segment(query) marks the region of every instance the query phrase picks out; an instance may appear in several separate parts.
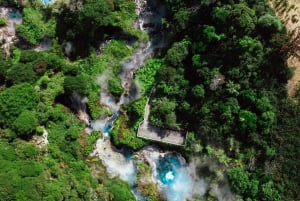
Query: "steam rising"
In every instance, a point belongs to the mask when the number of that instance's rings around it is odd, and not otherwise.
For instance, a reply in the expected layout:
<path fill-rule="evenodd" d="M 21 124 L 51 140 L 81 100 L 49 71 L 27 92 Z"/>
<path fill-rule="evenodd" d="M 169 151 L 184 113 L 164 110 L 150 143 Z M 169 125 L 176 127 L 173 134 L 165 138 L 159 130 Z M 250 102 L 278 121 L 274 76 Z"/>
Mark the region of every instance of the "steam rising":
<path fill-rule="evenodd" d="M 162 183 L 161 188 L 166 197 L 170 201 L 183 201 L 188 199 L 192 199 L 195 196 L 202 196 L 206 193 L 208 184 L 204 180 L 200 178 L 195 174 L 196 170 L 196 166 L 192 163 L 191 164 L 187 164 L 182 156 L 176 153 L 168 153 L 158 159 L 157 164 L 158 177 L 157 178 L 159 183 Z"/>
<path fill-rule="evenodd" d="M 125 181 L 128 181 L 132 186 L 135 182 L 136 178 L 136 168 L 133 160 L 129 159 L 129 160 L 126 159 L 123 154 L 117 151 L 111 144 L 109 139 L 105 138 L 103 139 L 98 139 L 96 146 L 97 147 L 92 154 L 92 155 L 97 156 L 101 159 L 103 163 L 106 167 L 109 174 L 113 177 L 117 176 L 121 179 Z"/>
<path fill-rule="evenodd" d="M 120 75 L 124 92 L 118 102 L 108 93 L 107 84 L 110 75 L 107 71 L 97 78 L 97 82 L 101 87 L 101 94 L 100 103 L 110 108 L 113 115 L 105 119 L 101 120 L 91 121 L 91 127 L 95 130 L 101 131 L 104 135 L 104 138 L 98 140 L 96 144 L 96 148 L 92 154 L 94 156 L 98 156 L 106 167 L 109 174 L 113 177 L 117 176 L 121 179 L 130 183 L 138 201 L 143 199 L 134 187 L 136 182 L 137 169 L 135 160 L 145 161 L 151 166 L 151 179 L 154 184 L 157 184 L 158 188 L 168 201 L 179 201 L 192 200 L 196 197 L 205 195 L 210 186 L 206 181 L 197 174 L 197 168 L 199 165 L 199 160 L 194 160 L 188 164 L 183 157 L 177 153 L 168 151 L 163 151 L 153 146 L 146 147 L 134 154 L 134 161 L 132 157 L 126 158 L 120 151 L 115 149 L 111 144 L 109 138 L 109 133 L 113 126 L 114 122 L 118 116 L 118 112 L 121 105 L 137 99 L 140 95 L 139 89 L 133 81 L 134 72 L 137 68 L 141 67 L 150 56 L 156 48 L 164 47 L 165 43 L 163 33 L 160 26 L 162 16 L 164 16 L 164 8 L 160 7 L 157 2 L 148 1 L 147 3 L 152 3 L 153 8 L 147 8 L 146 1 L 142 0 L 136 0 L 137 13 L 139 16 L 138 27 L 142 30 L 146 30 L 152 38 L 149 44 L 140 44 L 140 48 L 136 50 L 131 60 L 123 64 L 122 71 Z M 212 190 L 218 199 L 223 201 L 226 196 L 231 194 L 228 185 L 220 188 L 217 184 Z"/>

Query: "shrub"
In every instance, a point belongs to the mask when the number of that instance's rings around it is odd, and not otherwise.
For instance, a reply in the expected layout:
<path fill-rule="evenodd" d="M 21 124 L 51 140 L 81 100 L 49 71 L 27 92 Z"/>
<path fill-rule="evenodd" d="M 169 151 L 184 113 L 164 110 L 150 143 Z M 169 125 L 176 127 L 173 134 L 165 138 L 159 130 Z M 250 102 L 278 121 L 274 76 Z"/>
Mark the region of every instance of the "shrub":
<path fill-rule="evenodd" d="M 25 136 L 32 133 L 32 132 L 36 130 L 36 128 L 38 125 L 38 120 L 35 112 L 27 110 L 25 110 L 17 117 L 13 124 L 14 128 L 15 132 L 16 130 L 17 135 L 24 136 Z"/>

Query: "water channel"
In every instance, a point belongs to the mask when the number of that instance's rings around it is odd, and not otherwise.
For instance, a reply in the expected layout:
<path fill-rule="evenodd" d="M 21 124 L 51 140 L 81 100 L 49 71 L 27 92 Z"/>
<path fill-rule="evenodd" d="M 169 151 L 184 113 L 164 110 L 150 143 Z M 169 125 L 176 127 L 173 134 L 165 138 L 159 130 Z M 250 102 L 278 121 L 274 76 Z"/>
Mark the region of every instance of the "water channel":
<path fill-rule="evenodd" d="M 154 51 L 165 46 L 164 33 L 161 25 L 161 21 L 165 14 L 165 9 L 163 5 L 154 0 L 145 1 L 143 0 L 136 0 L 136 9 L 138 16 L 137 28 L 148 33 L 150 40 L 148 44 L 141 43 L 130 60 L 124 64 L 120 76 L 124 90 L 118 102 L 110 94 L 103 90 L 101 92 L 100 103 L 111 109 L 112 116 L 103 120 L 95 120 L 91 122 L 91 127 L 95 130 L 101 131 L 105 136 L 97 140 L 95 151 L 90 155 L 99 157 L 99 158 L 105 166 L 111 177 L 118 177 L 123 180 L 128 182 L 132 187 L 132 191 L 138 200 L 146 200 L 147 198 L 141 195 L 136 188 L 138 163 L 140 161 L 144 161 L 150 165 L 151 169 L 151 182 L 155 184 L 163 196 L 169 201 L 179 201 L 192 200 L 198 196 L 202 196 L 207 193 L 208 185 L 204 180 L 198 176 L 197 171 L 198 160 L 194 160 L 189 163 L 179 154 L 173 151 L 163 150 L 155 146 L 147 146 L 138 151 L 126 156 L 122 151 L 116 149 L 111 143 L 109 137 L 109 133 L 113 126 L 115 121 L 118 117 L 119 110 L 122 104 L 125 104 L 140 98 L 139 88 L 135 84 L 133 80 L 133 75 L 136 70 L 144 65 L 147 59 L 151 57 Z M 220 197 L 224 197 L 223 192 Z M 227 199 L 218 199 L 221 200 L 229 200 Z"/>

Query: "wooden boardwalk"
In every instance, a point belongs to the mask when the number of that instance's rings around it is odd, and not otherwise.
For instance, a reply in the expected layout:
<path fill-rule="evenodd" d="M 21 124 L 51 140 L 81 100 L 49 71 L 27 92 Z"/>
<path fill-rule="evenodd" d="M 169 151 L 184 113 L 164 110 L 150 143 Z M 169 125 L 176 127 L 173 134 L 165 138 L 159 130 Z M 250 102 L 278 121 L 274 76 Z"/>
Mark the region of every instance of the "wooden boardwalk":
<path fill-rule="evenodd" d="M 185 144 L 186 133 L 184 131 L 180 131 L 162 128 L 147 122 L 142 122 L 139 127 L 137 132 L 137 136 L 145 139 L 152 140 L 175 145 L 184 146 Z"/>

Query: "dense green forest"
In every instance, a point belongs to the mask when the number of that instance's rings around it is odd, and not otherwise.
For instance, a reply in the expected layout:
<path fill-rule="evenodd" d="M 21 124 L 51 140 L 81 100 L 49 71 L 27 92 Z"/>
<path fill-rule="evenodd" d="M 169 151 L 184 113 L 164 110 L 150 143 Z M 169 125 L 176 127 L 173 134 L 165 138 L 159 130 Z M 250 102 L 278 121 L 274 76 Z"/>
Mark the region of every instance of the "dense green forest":
<path fill-rule="evenodd" d="M 159 52 L 135 73 L 135 80 L 141 88 L 142 97 L 138 100 L 122 106 L 119 116 L 111 133 L 113 143 L 118 147 L 125 146 L 137 150 L 150 143 L 135 136 L 139 123 L 143 120 L 144 110 L 148 95 L 152 92 L 150 120 L 153 124 L 167 128 L 188 130 L 186 147 L 158 144 L 162 147 L 177 150 L 189 159 L 195 156 L 209 156 L 227 168 L 227 176 L 232 190 L 236 195 L 236 200 L 255 201 L 299 200 L 300 178 L 298 171 L 300 167 L 300 154 L 299 150 L 300 138 L 300 91 L 293 97 L 288 97 L 285 86 L 293 74 L 286 63 L 289 53 L 285 46 L 291 42 L 285 29 L 280 20 L 269 7 L 266 0 L 237 0 L 223 1 L 201 0 L 195 1 L 172 0 L 158 2 L 166 6 L 166 16 L 161 23 L 167 35 L 168 45 Z M 19 41 L 11 46 L 9 55 L 1 50 L 0 63 L 0 200 L 34 201 L 83 200 L 95 200 L 134 201 L 129 184 L 116 178 L 109 178 L 104 167 L 98 159 L 89 157 L 95 143 L 101 134 L 95 131 L 88 135 L 84 133 L 85 124 L 78 119 L 71 97 L 75 94 L 89 99 L 87 107 L 92 120 L 112 115 L 109 110 L 99 103 L 99 92 L 101 88 L 96 81 L 98 75 L 105 72 L 109 77 L 107 83 L 109 92 L 118 99 L 123 91 L 119 76 L 123 62 L 133 54 L 138 42 L 145 42 L 149 39 L 146 33 L 134 28 L 133 23 L 137 18 L 134 1 L 122 0 L 83 0 L 57 1 L 54 5 L 44 6 L 40 1 L 30 0 L 25 2 L 1 0 L 0 5 L 12 7 L 21 11 L 23 18 L 22 24 L 16 27 L 16 31 Z M 41 52 L 33 50 L 45 38 L 50 39 L 52 44 L 51 48 Z M 37 143 L 38 139 L 43 139 L 46 131 L 48 135 L 48 142 Z M 99 45 L 108 40 L 110 41 L 100 50 Z M 0 27 L 5 26 L 7 22 L 1 18 Z M 161 200 L 157 195 L 146 200 Z M 207 195 L 204 200 L 214 200 L 213 196 Z M 127 45 L 129 40 L 136 42 L 131 46 Z M 70 51 L 65 50 L 70 43 Z"/>
<path fill-rule="evenodd" d="M 170 48 L 166 50 L 162 65 L 156 76 L 155 92 L 151 114 L 151 121 L 159 125 L 172 128 L 182 128 L 191 132 L 191 144 L 200 143 L 204 148 L 204 153 L 210 154 L 211 146 L 225 150 L 226 155 L 232 159 L 227 175 L 233 191 L 240 195 L 239 200 L 298 200 L 299 178 L 296 173 L 299 166 L 300 155 L 297 147 L 299 143 L 299 119 L 296 115 L 299 109 L 298 96 L 291 100 L 287 95 L 285 86 L 292 73 L 286 63 L 288 53 L 281 48 L 290 42 L 285 27 L 281 24 L 280 20 L 268 6 L 267 1 L 250 1 L 201 1 L 197 2 L 181 1 L 167 1 L 168 16 L 166 17 L 165 24 L 169 32 Z M 193 150 L 188 150 L 193 155 Z"/>

